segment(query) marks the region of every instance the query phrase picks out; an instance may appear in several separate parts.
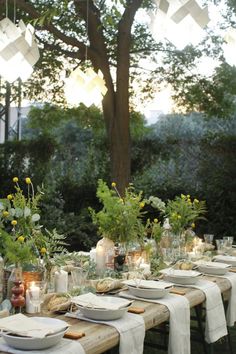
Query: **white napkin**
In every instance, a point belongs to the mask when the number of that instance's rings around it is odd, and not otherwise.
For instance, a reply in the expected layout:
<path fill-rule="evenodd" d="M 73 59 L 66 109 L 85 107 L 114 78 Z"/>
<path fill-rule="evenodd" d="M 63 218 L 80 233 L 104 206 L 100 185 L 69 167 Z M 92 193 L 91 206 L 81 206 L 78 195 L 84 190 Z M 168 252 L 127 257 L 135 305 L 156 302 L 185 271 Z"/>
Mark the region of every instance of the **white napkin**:
<path fill-rule="evenodd" d="M 169 287 L 173 286 L 173 283 L 161 281 L 143 280 L 137 282 L 135 279 L 130 279 L 128 280 L 122 281 L 123 284 L 140 288 L 149 289 L 165 289 Z"/>
<path fill-rule="evenodd" d="M 119 302 L 117 298 L 110 297 L 111 301 L 107 301 L 108 297 L 98 296 L 92 293 L 88 293 L 78 296 L 72 298 L 71 301 L 72 302 L 81 306 L 86 307 L 99 309 L 103 309 L 116 310 L 127 306 L 130 305 L 130 301 L 120 301 Z M 111 300 L 115 299 L 118 301 L 113 301 Z"/>
<path fill-rule="evenodd" d="M 226 323 L 224 308 L 220 290 L 218 286 L 213 282 L 205 280 L 199 279 L 197 284 L 185 286 L 187 287 L 196 288 L 203 291 L 205 294 L 206 299 L 205 303 L 206 309 L 206 317 L 205 336 L 205 340 L 209 343 L 214 343 L 220 338 L 228 334 Z"/>
<path fill-rule="evenodd" d="M 226 317 L 227 325 L 230 326 L 234 326 L 234 324 L 236 321 L 236 274 L 229 272 L 220 277 L 225 278 L 226 278 L 230 281 L 231 285 L 231 290 L 227 308 L 226 313 Z"/>
<path fill-rule="evenodd" d="M 116 328 L 120 335 L 120 339 L 119 352 L 121 354 L 143 354 L 143 348 L 145 333 L 145 325 L 143 317 L 135 314 L 127 313 L 121 318 L 117 320 L 109 321 L 101 321 L 89 319 L 82 315 L 79 310 L 72 313 L 67 313 L 66 316 L 76 318 L 90 322 L 99 323 L 106 324 L 104 325 L 109 325 Z"/>
<path fill-rule="evenodd" d="M 78 341 L 74 341 L 66 339 L 63 339 L 56 345 L 47 349 L 39 350 L 31 350 L 29 351 L 16 349 L 7 345 L 4 341 L 3 338 L 0 338 L 0 351 L 3 352 L 14 354 L 26 354 L 27 351 L 31 354 L 81 354 L 85 354 L 85 352 L 82 346 Z"/>
<path fill-rule="evenodd" d="M 170 313 L 169 321 L 170 325 L 169 338 L 168 350 L 168 354 L 190 354 L 190 309 L 189 302 L 186 297 L 173 294 L 167 294 L 164 298 L 160 299 L 145 299 L 136 297 L 124 291 L 119 293 L 119 296 L 154 303 L 165 305 L 168 309 Z"/>
<path fill-rule="evenodd" d="M 3 330 L 24 336 L 27 336 L 37 338 L 44 338 L 47 334 L 51 334 L 59 331 L 66 327 L 66 325 L 58 324 L 47 323 L 43 323 L 40 321 L 35 320 L 24 315 L 20 313 L 15 315 L 14 315 L 0 319 L 0 329 Z"/>

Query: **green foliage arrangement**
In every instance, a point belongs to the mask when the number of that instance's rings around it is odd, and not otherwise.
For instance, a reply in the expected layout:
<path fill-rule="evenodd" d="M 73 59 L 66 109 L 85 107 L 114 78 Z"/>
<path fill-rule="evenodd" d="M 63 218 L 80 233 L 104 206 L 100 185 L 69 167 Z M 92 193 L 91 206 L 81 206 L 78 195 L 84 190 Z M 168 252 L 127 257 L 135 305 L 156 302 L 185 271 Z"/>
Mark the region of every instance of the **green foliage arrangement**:
<path fill-rule="evenodd" d="M 0 236 L 2 240 L 2 251 L 6 263 L 10 264 L 14 264 L 18 266 L 23 266 L 31 263 L 35 265 L 39 265 L 39 259 L 42 258 L 49 259 L 55 253 L 64 251 L 64 235 L 59 235 L 54 229 L 52 232 L 45 230 L 41 224 L 40 226 L 40 201 L 43 196 L 43 191 L 39 189 L 35 193 L 33 185 L 29 177 L 25 178 L 26 190 L 27 188 L 26 194 L 20 187 L 18 177 L 14 177 L 13 181 L 15 184 L 15 193 L 8 194 L 6 198 L 0 200 Z"/>
<path fill-rule="evenodd" d="M 145 212 L 143 211 L 146 201 L 143 197 L 142 192 L 135 193 L 134 188 L 131 184 L 126 188 L 124 197 L 121 197 L 116 187 L 116 183 L 112 182 L 112 188 L 111 190 L 103 180 L 98 180 L 97 196 L 104 207 L 101 210 L 97 212 L 93 209 L 89 208 L 92 218 L 93 223 L 97 224 L 99 234 L 112 240 L 121 243 L 139 240 L 141 243 L 145 235 L 146 236 L 148 227 L 148 223 L 145 224 L 143 219 Z"/>
<path fill-rule="evenodd" d="M 191 200 L 190 195 L 181 194 L 181 196 L 177 196 L 172 200 L 168 200 L 166 205 L 165 214 L 169 219 L 172 230 L 175 234 L 181 234 L 185 230 L 190 227 L 195 228 L 195 222 L 200 219 L 204 219 L 204 215 L 206 212 L 206 205 L 205 201 L 200 201 L 197 199 Z"/>

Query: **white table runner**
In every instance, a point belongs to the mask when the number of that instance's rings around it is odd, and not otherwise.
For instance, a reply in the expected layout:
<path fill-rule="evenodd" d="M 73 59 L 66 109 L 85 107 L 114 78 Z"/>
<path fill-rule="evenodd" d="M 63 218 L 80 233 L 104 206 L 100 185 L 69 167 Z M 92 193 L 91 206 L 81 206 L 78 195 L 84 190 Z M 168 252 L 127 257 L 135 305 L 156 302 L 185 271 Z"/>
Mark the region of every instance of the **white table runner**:
<path fill-rule="evenodd" d="M 85 354 L 85 352 L 82 346 L 78 341 L 74 341 L 66 339 L 63 339 L 56 345 L 47 349 L 41 350 L 31 350 L 29 351 L 16 349 L 9 346 L 4 342 L 3 338 L 0 338 L 0 351 L 2 351 L 13 354 L 26 354 L 27 352 L 31 354 L 81 354 Z"/>
<path fill-rule="evenodd" d="M 117 320 L 109 321 L 99 321 L 86 318 L 79 310 L 72 313 L 67 313 L 66 316 L 80 319 L 85 321 L 104 324 L 116 328 L 120 335 L 119 354 L 143 354 L 143 349 L 145 333 L 145 325 L 143 317 L 135 314 L 127 313 L 121 318 Z"/>
<path fill-rule="evenodd" d="M 206 299 L 205 303 L 206 305 L 206 315 L 205 336 L 205 340 L 209 343 L 213 343 L 224 336 L 228 334 L 225 315 L 223 303 L 220 290 L 218 286 L 214 282 L 203 279 L 198 279 L 197 283 L 193 285 L 184 285 L 184 287 L 195 288 L 200 290 L 204 292 Z"/>
<path fill-rule="evenodd" d="M 234 326 L 234 324 L 236 321 L 236 274 L 231 272 L 227 272 L 227 273 L 221 276 L 213 276 L 216 277 L 220 277 L 228 279 L 231 284 L 231 288 L 230 295 L 226 312 L 226 317 L 227 325 L 230 326 Z"/>
<path fill-rule="evenodd" d="M 159 304 L 163 304 L 169 309 L 170 315 L 169 321 L 170 325 L 169 335 L 168 354 L 190 354 L 190 308 L 188 299 L 186 297 L 173 294 L 167 294 L 164 298 L 158 299 L 145 299 L 137 297 L 132 295 L 127 291 L 119 292 L 119 296 L 127 298 Z"/>

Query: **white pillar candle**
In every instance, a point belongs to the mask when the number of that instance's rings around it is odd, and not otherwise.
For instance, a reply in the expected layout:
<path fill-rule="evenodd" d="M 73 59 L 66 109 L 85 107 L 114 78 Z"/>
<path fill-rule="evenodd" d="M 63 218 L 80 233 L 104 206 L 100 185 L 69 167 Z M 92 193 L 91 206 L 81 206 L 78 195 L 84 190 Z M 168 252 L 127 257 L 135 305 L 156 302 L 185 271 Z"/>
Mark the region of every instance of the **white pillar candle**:
<path fill-rule="evenodd" d="M 90 261 L 92 261 L 96 263 L 96 248 L 93 248 L 91 249 L 89 255 L 90 253 Z"/>
<path fill-rule="evenodd" d="M 60 270 L 55 272 L 55 291 L 58 292 L 67 292 L 68 290 L 68 272 L 67 272 L 63 270 Z"/>
<path fill-rule="evenodd" d="M 38 311 L 38 307 L 34 306 L 31 301 L 30 299 L 29 290 L 26 290 L 26 313 L 33 314 L 33 313 L 37 313 Z"/>

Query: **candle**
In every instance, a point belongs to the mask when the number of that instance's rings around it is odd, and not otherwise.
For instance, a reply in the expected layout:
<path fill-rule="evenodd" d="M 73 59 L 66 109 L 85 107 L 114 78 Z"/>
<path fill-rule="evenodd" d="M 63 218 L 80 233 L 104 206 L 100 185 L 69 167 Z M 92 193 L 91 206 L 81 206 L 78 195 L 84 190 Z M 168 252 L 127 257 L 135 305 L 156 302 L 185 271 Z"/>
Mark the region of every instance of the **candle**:
<path fill-rule="evenodd" d="M 96 248 L 92 248 L 89 253 L 90 257 L 90 261 L 97 263 L 96 262 Z"/>
<path fill-rule="evenodd" d="M 55 272 L 55 291 L 58 292 L 67 292 L 68 290 L 68 274 L 67 272 L 63 270 L 60 270 Z"/>
<path fill-rule="evenodd" d="M 150 264 L 145 263 L 141 263 L 140 265 L 140 269 L 142 269 L 144 275 L 149 275 L 150 273 Z"/>
<path fill-rule="evenodd" d="M 36 313 L 38 310 L 38 308 L 33 305 L 30 299 L 29 290 L 26 290 L 26 313 L 33 314 L 31 313 Z"/>

